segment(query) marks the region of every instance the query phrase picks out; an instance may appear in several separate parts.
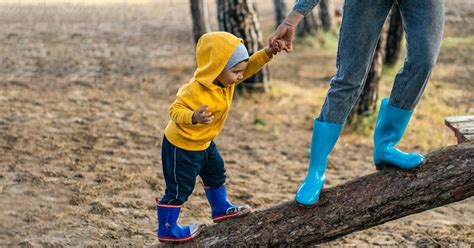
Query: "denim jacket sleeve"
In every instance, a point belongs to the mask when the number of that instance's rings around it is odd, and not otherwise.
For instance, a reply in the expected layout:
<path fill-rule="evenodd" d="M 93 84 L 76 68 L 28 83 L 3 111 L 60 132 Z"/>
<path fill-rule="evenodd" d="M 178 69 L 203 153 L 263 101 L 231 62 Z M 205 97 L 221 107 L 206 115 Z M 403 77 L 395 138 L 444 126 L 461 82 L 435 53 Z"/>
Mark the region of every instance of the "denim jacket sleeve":
<path fill-rule="evenodd" d="M 298 0 L 294 6 L 293 9 L 295 11 L 306 16 L 309 12 L 311 12 L 314 7 L 318 4 L 319 4 L 320 0 Z"/>

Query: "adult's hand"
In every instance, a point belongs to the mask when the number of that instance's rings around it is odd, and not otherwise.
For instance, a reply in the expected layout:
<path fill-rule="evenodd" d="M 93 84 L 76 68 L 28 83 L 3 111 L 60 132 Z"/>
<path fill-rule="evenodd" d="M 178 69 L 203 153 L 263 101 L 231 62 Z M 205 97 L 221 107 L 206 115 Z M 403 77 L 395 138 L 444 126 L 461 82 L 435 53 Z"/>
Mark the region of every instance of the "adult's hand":
<path fill-rule="evenodd" d="M 292 51 L 292 42 L 294 38 L 295 32 L 295 28 L 285 23 L 283 23 L 279 25 L 274 34 L 269 40 L 270 44 L 275 44 L 276 41 L 283 41 L 284 45 L 282 49 L 288 53 Z"/>
<path fill-rule="evenodd" d="M 295 11 L 291 11 L 290 13 L 283 21 L 278 27 L 272 37 L 270 37 L 269 42 L 270 44 L 274 44 L 275 40 L 280 40 L 284 42 L 285 47 L 283 48 L 287 53 L 292 51 L 292 43 L 295 35 L 296 29 L 296 28 L 299 23 L 304 17 L 303 15 Z"/>

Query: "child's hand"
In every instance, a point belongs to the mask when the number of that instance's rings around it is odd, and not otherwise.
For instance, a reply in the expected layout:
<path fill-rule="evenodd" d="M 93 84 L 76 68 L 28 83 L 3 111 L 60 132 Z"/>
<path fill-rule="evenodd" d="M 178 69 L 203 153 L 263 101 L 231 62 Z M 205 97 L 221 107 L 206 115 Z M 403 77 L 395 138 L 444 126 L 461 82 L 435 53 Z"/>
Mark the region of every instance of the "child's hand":
<path fill-rule="evenodd" d="M 213 113 L 207 112 L 209 113 L 204 112 L 208 109 L 208 106 L 207 105 L 203 105 L 195 111 L 192 117 L 192 123 L 195 124 L 201 123 L 202 124 L 211 124 L 214 117 L 215 116 L 211 114 Z"/>
<path fill-rule="evenodd" d="M 274 51 L 276 51 L 278 53 L 285 50 L 286 52 L 287 48 L 284 42 L 285 41 L 279 40 L 274 40 L 273 44 L 271 45 L 274 47 Z"/>
<path fill-rule="evenodd" d="M 268 46 L 266 49 L 267 54 L 270 56 L 270 52 L 273 55 L 275 55 L 280 52 L 286 49 L 286 47 L 283 41 L 279 40 L 274 40 L 271 44 L 270 41 Z"/>

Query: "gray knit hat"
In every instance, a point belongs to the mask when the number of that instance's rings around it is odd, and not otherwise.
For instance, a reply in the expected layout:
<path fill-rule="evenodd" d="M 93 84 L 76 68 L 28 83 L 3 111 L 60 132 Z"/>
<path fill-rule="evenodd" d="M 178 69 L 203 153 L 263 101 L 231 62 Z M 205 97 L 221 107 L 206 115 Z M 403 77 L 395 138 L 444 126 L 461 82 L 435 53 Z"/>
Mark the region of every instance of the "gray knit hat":
<path fill-rule="evenodd" d="M 227 63 L 223 70 L 223 72 L 227 71 L 228 70 L 234 66 L 242 61 L 246 60 L 250 57 L 249 56 L 248 52 L 244 44 L 240 43 L 236 48 Z"/>

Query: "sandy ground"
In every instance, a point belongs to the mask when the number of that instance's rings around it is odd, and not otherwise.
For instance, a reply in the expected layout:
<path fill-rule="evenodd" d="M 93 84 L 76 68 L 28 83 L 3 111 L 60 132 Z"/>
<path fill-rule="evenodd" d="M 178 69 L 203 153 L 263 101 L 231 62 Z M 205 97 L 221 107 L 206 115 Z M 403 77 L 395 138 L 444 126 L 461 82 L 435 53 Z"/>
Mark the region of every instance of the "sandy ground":
<path fill-rule="evenodd" d="M 194 69 L 193 47 L 187 1 L 161 1 L 147 5 L 122 4 L 101 6 L 85 5 L 80 3 L 34 6 L 21 2 L 0 7 L 0 246 L 40 247 L 83 246 L 151 246 L 158 243 L 155 232 L 157 224 L 154 199 L 164 192 L 160 152 L 164 126 L 168 120 L 167 109 L 180 85 L 188 81 Z M 312 120 L 319 110 L 330 78 L 335 70 L 335 50 L 299 45 L 294 53 L 277 57 L 271 65 L 273 88 L 271 93 L 235 100 L 226 126 L 216 141 L 226 162 L 229 194 L 233 202 L 261 209 L 292 199 L 306 172 Z M 335 240 L 321 246 L 441 246 L 472 247 L 474 243 L 474 225 L 473 198 L 397 220 Z M 457 107 L 457 114 L 473 113 L 473 34 L 474 4 L 470 0 L 447 1 L 446 38 L 463 41 L 459 45 L 443 47 L 437 68 L 424 98 L 437 98 Z M 374 172 L 371 157 L 373 148 L 370 136 L 345 131 L 331 156 L 328 168 L 328 187 Z M 424 152 L 455 143 L 454 137 L 442 124 L 443 115 L 423 130 L 426 137 L 434 130 L 440 138 L 430 143 L 417 142 L 414 129 L 410 127 L 401 148 Z M 194 193 L 183 208 L 181 223 L 211 223 L 210 210 L 202 188 L 198 183 Z M 271 34 L 273 19 L 271 3 L 259 1 L 259 10 L 265 38 Z M 429 118 L 421 113 L 429 108 L 425 100 L 421 103 L 414 122 Z M 389 85 L 381 90 L 387 92 Z"/>

